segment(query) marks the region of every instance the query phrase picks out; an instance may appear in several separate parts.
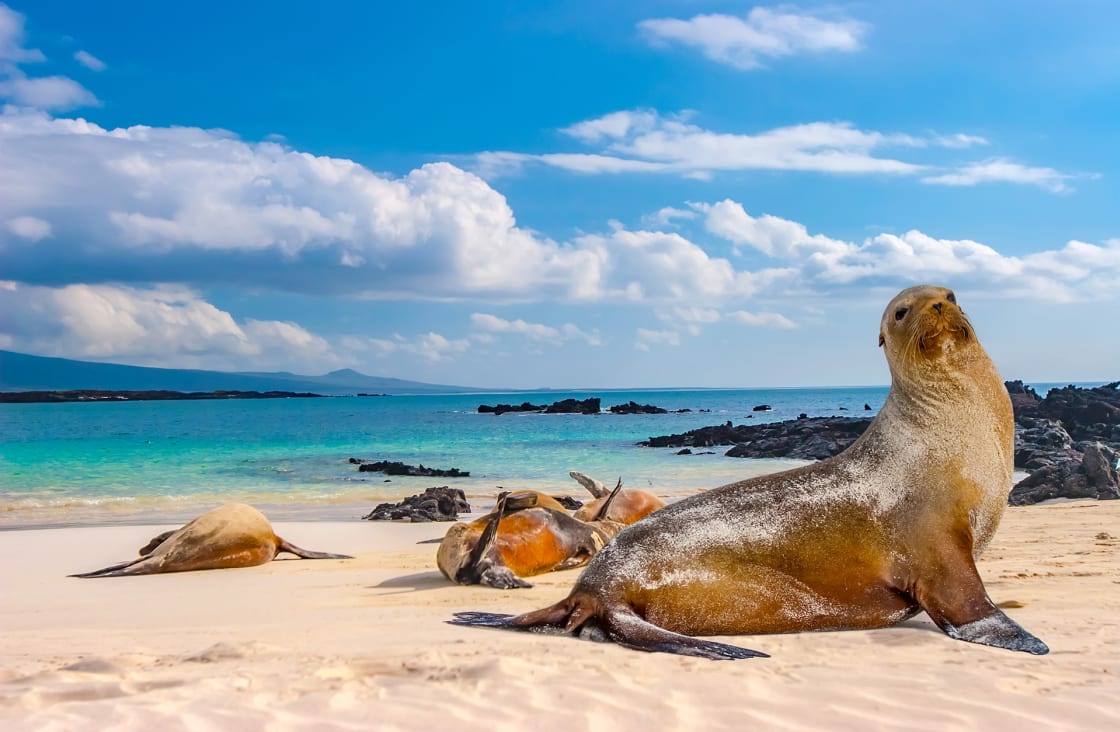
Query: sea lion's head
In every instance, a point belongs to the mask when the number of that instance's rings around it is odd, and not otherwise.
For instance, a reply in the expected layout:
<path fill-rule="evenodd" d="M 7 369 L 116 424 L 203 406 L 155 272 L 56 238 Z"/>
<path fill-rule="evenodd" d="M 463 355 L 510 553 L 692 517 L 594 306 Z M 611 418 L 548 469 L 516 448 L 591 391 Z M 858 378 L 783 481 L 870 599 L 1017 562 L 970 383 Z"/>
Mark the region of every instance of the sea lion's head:
<path fill-rule="evenodd" d="M 907 373 L 916 369 L 923 372 L 943 366 L 952 366 L 973 353 L 977 343 L 973 327 L 958 304 L 955 295 L 950 289 L 931 285 L 920 285 L 905 289 L 892 299 L 884 311 L 880 326 L 879 345 L 884 349 L 892 374 L 897 378 L 900 371 Z"/>

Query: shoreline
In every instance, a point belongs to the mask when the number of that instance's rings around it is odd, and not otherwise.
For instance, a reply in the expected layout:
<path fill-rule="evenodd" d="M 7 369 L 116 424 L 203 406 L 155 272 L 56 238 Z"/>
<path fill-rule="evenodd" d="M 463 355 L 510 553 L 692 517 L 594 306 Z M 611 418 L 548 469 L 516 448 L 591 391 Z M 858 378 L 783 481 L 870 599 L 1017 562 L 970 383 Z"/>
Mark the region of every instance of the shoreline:
<path fill-rule="evenodd" d="M 435 547 L 414 542 L 442 536 L 447 525 L 380 522 L 273 522 L 279 535 L 305 548 L 354 554 L 354 560 L 279 560 L 254 568 L 105 579 L 77 579 L 64 576 L 123 560 L 167 524 L 0 531 L 0 553 L 20 560 L 0 563 L 0 622 L 6 637 L 0 652 L 0 723 L 22 729 L 230 728 L 271 729 L 376 727 L 395 730 L 527 728 L 696 729 L 841 729 L 898 728 L 936 730 L 1015 725 L 1026 728 L 1106 729 L 1120 722 L 1120 581 L 1114 577 L 1120 556 L 1120 526 L 1120 502 L 1076 501 L 1008 509 L 994 542 L 978 565 L 993 601 L 1020 603 L 1007 613 L 1051 645 L 1051 655 L 1039 657 L 953 641 L 922 616 L 883 630 L 735 637 L 727 640 L 770 653 L 772 658 L 726 663 L 649 653 L 568 638 L 451 626 L 445 622 L 455 610 L 523 612 L 563 598 L 579 570 L 535 576 L 532 589 L 511 591 L 452 585 L 434 568 Z"/>

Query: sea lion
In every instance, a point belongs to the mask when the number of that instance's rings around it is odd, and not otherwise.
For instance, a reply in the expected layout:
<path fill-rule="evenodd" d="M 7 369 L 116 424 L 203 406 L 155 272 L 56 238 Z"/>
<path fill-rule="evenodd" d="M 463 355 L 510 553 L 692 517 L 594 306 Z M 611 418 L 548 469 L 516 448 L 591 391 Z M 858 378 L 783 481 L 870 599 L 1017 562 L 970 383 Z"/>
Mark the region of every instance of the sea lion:
<path fill-rule="evenodd" d="M 892 625 L 923 610 L 951 638 L 1037 654 L 1049 652 L 1045 644 L 1010 619 L 988 597 L 973 561 L 990 542 L 1008 498 L 1013 466 L 1013 418 L 1009 397 L 1000 377 L 950 290 L 927 285 L 905 289 L 890 302 L 882 318 L 879 338 L 893 377 L 886 403 L 864 434 L 841 455 L 808 466 L 731 484 L 673 503 L 621 532 L 583 571 L 570 595 L 551 607 L 514 617 L 489 613 L 459 613 L 455 624 L 584 633 L 634 648 L 725 660 L 766 654 L 689 636 L 878 628 Z"/>
<path fill-rule="evenodd" d="M 308 559 L 346 559 L 352 556 L 304 550 L 277 536 L 267 518 L 257 509 L 243 503 L 230 503 L 207 512 L 177 530 L 165 532 L 156 537 L 140 550 L 139 558 L 86 573 L 70 575 L 83 578 L 151 574 L 194 570 L 256 566 L 270 561 L 283 551 Z"/>
<path fill-rule="evenodd" d="M 601 517 L 626 525 L 632 524 L 666 505 L 663 500 L 651 493 L 643 490 L 626 489 L 612 500 L 608 514 Z M 587 489 L 595 498 L 574 512 L 573 517 L 582 521 L 593 521 L 600 515 L 603 504 L 607 501 L 611 491 L 605 488 L 602 482 L 576 471 L 570 471 L 569 475 Z M 620 478 L 617 487 L 621 486 Z"/>
<path fill-rule="evenodd" d="M 460 584 L 481 584 L 503 589 L 531 587 L 522 577 L 582 566 L 624 527 L 616 522 L 600 520 L 589 522 L 580 521 L 551 506 L 552 498 L 529 491 L 500 493 L 494 511 L 470 523 L 458 522 L 448 530 L 437 551 L 437 565 L 445 577 Z"/>

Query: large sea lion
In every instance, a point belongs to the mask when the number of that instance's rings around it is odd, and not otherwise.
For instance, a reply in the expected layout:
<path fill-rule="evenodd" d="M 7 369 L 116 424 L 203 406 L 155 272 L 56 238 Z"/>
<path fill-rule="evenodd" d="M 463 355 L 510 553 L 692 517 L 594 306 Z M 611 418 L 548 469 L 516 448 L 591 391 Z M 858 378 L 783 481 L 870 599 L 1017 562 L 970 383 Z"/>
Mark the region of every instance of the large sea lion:
<path fill-rule="evenodd" d="M 892 625 L 923 610 L 951 638 L 1037 654 L 1049 652 L 1045 644 L 1006 616 L 988 597 L 974 562 L 993 536 L 1007 500 L 1013 468 L 1013 418 L 1009 397 L 1000 377 L 950 290 L 932 285 L 905 289 L 890 302 L 882 318 L 879 338 L 893 379 L 885 405 L 863 435 L 841 455 L 801 468 L 735 483 L 673 503 L 621 532 L 583 571 L 570 595 L 551 607 L 514 617 L 488 613 L 459 613 L 454 624 L 585 633 L 637 649 L 732 660 L 765 654 L 689 636 L 877 628 Z"/>
<path fill-rule="evenodd" d="M 622 528 L 623 524 L 599 519 L 585 522 L 572 518 L 553 498 L 531 491 L 513 493 L 500 493 L 494 511 L 469 523 L 456 523 L 447 531 L 437 551 L 437 566 L 445 577 L 460 584 L 481 584 L 503 589 L 533 586 L 521 578 L 551 571 L 583 566 Z"/>
<path fill-rule="evenodd" d="M 573 513 L 573 517 L 582 521 L 591 521 L 600 516 L 604 504 L 607 500 L 611 501 L 608 514 L 600 517 L 626 525 L 632 524 L 666 505 L 663 500 L 651 493 L 643 490 L 626 489 L 611 499 L 611 491 L 606 488 L 602 482 L 577 471 L 570 471 L 569 475 L 587 489 L 594 498 Z M 620 478 L 617 488 L 621 486 Z"/>
<path fill-rule="evenodd" d="M 160 534 L 140 550 L 139 558 L 94 571 L 70 576 L 83 578 L 151 574 L 194 570 L 256 566 L 269 562 L 281 552 L 287 552 L 306 559 L 339 559 L 352 558 L 346 555 L 304 550 L 276 536 L 268 519 L 257 509 L 243 503 L 230 503 L 207 512 L 177 530 Z"/>

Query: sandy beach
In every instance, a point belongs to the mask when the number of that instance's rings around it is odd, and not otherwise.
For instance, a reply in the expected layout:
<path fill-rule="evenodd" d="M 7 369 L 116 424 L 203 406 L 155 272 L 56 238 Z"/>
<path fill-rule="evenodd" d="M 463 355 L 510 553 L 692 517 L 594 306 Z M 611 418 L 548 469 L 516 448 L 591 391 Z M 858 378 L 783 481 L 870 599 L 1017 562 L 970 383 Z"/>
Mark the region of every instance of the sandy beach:
<path fill-rule="evenodd" d="M 307 548 L 354 554 L 352 561 L 279 560 L 256 568 L 93 580 L 65 577 L 126 559 L 165 525 L 0 531 L 0 629 L 0 727 L 7 729 L 233 729 L 534 730 L 891 729 L 1120 729 L 1120 502 L 1084 501 L 1010 509 L 980 567 L 992 599 L 1051 646 L 1051 654 L 1040 657 L 952 641 L 922 616 L 885 630 L 728 638 L 732 642 L 767 652 L 773 658 L 725 663 L 640 652 L 568 638 L 456 627 L 444 623 L 457 610 L 520 612 L 552 603 L 567 593 L 576 572 L 539 576 L 530 590 L 505 591 L 450 585 L 434 567 L 434 545 L 416 542 L 442 536 L 447 524 L 276 523 L 277 534 Z"/>

